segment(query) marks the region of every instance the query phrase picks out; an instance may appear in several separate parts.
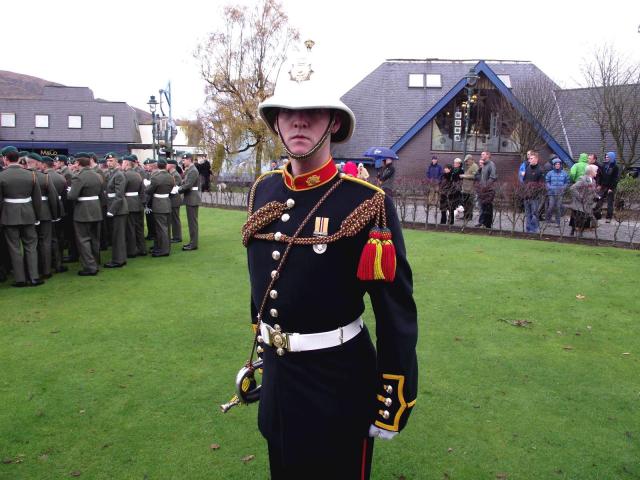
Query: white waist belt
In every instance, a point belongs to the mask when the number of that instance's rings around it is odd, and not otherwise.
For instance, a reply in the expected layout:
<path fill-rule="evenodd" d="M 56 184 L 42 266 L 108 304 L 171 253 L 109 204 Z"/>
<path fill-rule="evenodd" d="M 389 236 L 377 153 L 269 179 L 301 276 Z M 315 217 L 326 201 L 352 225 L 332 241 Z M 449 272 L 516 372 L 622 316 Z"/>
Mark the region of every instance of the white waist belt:
<path fill-rule="evenodd" d="M 88 201 L 99 200 L 99 196 L 88 196 L 84 197 L 78 197 L 77 201 Z"/>
<path fill-rule="evenodd" d="M 41 199 L 43 201 L 48 201 L 48 196 L 42 196 Z"/>
<path fill-rule="evenodd" d="M 58 198 L 60 200 L 63 198 L 59 195 Z"/>
<path fill-rule="evenodd" d="M 198 187 L 192 187 L 191 190 L 196 191 L 198 190 Z"/>
<path fill-rule="evenodd" d="M 126 191 L 125 196 L 129 197 L 138 196 L 138 192 L 127 192 Z"/>
<path fill-rule="evenodd" d="M 17 204 L 22 203 L 27 203 L 31 202 L 31 198 L 29 197 L 25 198 L 4 198 L 3 200 L 8 203 L 13 203 Z"/>
<path fill-rule="evenodd" d="M 154 197 L 157 198 L 168 198 L 169 196 L 169 194 L 154 194 Z"/>
<path fill-rule="evenodd" d="M 347 325 L 331 331 L 309 334 L 289 333 L 279 332 L 269 325 L 263 322 L 260 324 L 260 330 L 264 343 L 271 346 L 280 347 L 290 352 L 298 352 L 324 349 L 334 347 L 347 342 L 359 334 L 363 328 L 363 319 L 360 317 Z"/>
<path fill-rule="evenodd" d="M 114 198 L 116 197 L 116 193 L 109 193 L 107 194 L 108 198 Z"/>

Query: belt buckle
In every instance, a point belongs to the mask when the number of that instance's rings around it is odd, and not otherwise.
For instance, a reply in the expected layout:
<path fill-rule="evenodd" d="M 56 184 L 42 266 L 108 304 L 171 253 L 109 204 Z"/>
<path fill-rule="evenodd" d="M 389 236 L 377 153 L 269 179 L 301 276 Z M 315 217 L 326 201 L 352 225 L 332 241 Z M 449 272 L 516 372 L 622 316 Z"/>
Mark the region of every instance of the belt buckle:
<path fill-rule="evenodd" d="M 272 346 L 276 348 L 276 352 L 279 356 L 283 356 L 286 350 L 289 350 L 289 341 L 288 334 L 281 331 L 281 327 L 277 324 L 269 330 L 270 342 L 269 342 Z"/>

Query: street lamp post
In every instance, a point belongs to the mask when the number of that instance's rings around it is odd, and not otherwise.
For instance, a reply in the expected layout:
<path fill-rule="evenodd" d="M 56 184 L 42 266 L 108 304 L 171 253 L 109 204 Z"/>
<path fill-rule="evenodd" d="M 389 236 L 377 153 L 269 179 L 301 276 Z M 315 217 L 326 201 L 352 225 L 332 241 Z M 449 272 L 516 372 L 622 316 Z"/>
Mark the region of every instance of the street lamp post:
<path fill-rule="evenodd" d="M 467 154 L 467 143 L 469 127 L 470 119 L 470 112 L 472 96 L 474 88 L 479 78 L 479 77 L 475 72 L 472 67 L 465 76 L 466 84 L 467 100 L 465 114 L 465 125 L 464 138 L 463 157 L 463 161 Z"/>
<path fill-rule="evenodd" d="M 153 160 L 157 160 L 156 149 L 156 111 L 158 103 L 155 96 L 152 95 L 147 103 L 152 116 L 152 140 L 153 156 Z"/>

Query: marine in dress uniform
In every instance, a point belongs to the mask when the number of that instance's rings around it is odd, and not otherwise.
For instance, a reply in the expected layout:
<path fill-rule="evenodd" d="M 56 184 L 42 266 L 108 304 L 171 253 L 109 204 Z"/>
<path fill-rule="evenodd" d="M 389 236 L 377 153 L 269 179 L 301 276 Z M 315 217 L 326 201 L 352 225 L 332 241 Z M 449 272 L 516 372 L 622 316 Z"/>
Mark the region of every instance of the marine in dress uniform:
<path fill-rule="evenodd" d="M 182 155 L 182 161 L 185 168 L 184 180 L 179 188 L 179 193 L 184 194 L 183 203 L 186 207 L 188 226 L 190 239 L 189 243 L 181 248 L 186 251 L 196 250 L 198 247 L 198 235 L 199 231 L 198 222 L 198 211 L 201 201 L 201 197 L 199 189 L 199 173 L 193 162 L 192 153 L 186 153 Z"/>
<path fill-rule="evenodd" d="M 52 258 L 51 263 L 53 270 L 57 273 L 65 272 L 69 269 L 62 264 L 63 253 L 64 249 L 64 232 L 63 223 L 67 215 L 65 209 L 67 189 L 67 183 L 65 177 L 54 169 L 55 161 L 49 156 L 42 157 L 43 171 L 49 178 L 53 184 L 57 193 L 57 197 L 58 219 L 52 223 L 53 230 L 52 235 Z"/>
<path fill-rule="evenodd" d="M 34 172 L 42 194 L 42 203 L 40 217 L 40 223 L 36 228 L 38 236 L 38 256 L 39 278 L 44 279 L 49 279 L 52 275 L 51 271 L 52 263 L 53 237 L 53 226 L 54 222 L 59 220 L 58 205 L 58 194 L 53 181 L 48 174 L 44 173 L 45 165 L 41 156 L 35 152 L 27 154 L 27 161 L 28 169 Z"/>
<path fill-rule="evenodd" d="M 151 208 L 155 223 L 156 247 L 152 254 L 152 257 L 163 257 L 170 255 L 170 242 L 168 228 L 169 219 L 171 212 L 171 201 L 169 196 L 174 187 L 174 183 L 173 179 L 166 169 L 167 163 L 163 158 L 157 161 L 158 172 L 151 176 L 150 183 L 145 192 L 151 203 Z"/>
<path fill-rule="evenodd" d="M 417 313 L 412 294 L 412 275 L 406 256 L 402 233 L 392 202 L 380 188 L 339 173 L 330 154 L 330 141 L 347 142 L 356 123 L 352 111 L 335 97 L 325 92 L 326 84 L 313 80 L 311 69 L 294 66 L 287 81 L 279 82 L 276 94 L 259 106 L 260 115 L 281 140 L 290 160 L 283 169 L 264 174 L 252 187 L 249 202 L 249 217 L 243 229 L 243 243 L 247 246 L 251 291 L 251 309 L 258 353 L 264 361 L 258 418 L 259 429 L 268 443 L 272 479 L 369 479 L 374 438 L 390 439 L 404 427 L 416 400 L 418 371 L 415 348 L 417 340 Z M 363 320 L 365 292 L 369 294 L 374 313 L 377 342 L 375 349 Z"/>
<path fill-rule="evenodd" d="M 182 229 L 180 217 L 180 207 L 182 203 L 182 197 L 180 193 L 170 195 L 172 208 L 170 223 L 170 233 L 171 243 L 182 243 Z M 177 165 L 177 161 L 173 160 L 167 160 L 167 170 L 172 176 L 175 182 L 175 186 L 180 186 L 182 182 L 182 178 L 176 169 Z"/>
<path fill-rule="evenodd" d="M 126 264 L 127 255 L 126 236 L 127 220 L 129 211 L 126 196 L 126 188 L 127 182 L 125 174 L 121 169 L 122 160 L 116 152 L 109 152 L 105 157 L 108 163 L 109 169 L 108 179 L 106 188 L 107 202 L 107 211 L 106 216 L 110 218 L 111 228 L 111 234 L 112 256 L 111 261 L 104 264 L 104 268 L 120 268 Z"/>
<path fill-rule="evenodd" d="M 123 167 L 125 176 L 127 181 L 125 197 L 128 205 L 129 213 L 127 223 L 126 241 L 127 247 L 127 257 L 130 258 L 147 255 L 146 245 L 144 237 L 144 203 L 143 205 L 144 191 L 143 178 L 140 173 L 135 170 L 135 165 L 138 158 L 133 155 L 128 155 L 123 158 Z"/>
<path fill-rule="evenodd" d="M 81 170 L 72 179 L 72 183 L 67 196 L 70 201 L 74 202 L 74 219 L 77 247 L 82 268 L 77 274 L 83 276 L 93 276 L 98 273 L 100 260 L 100 231 L 103 218 L 102 211 L 102 203 L 106 204 L 102 177 L 90 167 L 91 160 L 89 154 L 84 152 L 79 152 L 75 156 Z"/>
<path fill-rule="evenodd" d="M 6 168 L 0 173 L 0 221 L 6 241 L 15 281 L 13 287 L 38 286 L 45 282 L 38 277 L 37 235 L 36 226 L 39 222 L 42 202 L 42 196 L 35 172 L 22 168 L 18 162 L 20 156 L 14 146 L 12 150 L 5 147 Z"/>

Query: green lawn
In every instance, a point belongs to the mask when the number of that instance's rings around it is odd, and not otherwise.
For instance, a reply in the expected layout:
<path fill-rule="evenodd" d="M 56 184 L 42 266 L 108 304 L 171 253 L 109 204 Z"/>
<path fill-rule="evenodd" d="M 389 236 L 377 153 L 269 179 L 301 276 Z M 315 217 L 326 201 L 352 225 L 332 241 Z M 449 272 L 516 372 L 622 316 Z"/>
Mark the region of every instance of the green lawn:
<path fill-rule="evenodd" d="M 420 381 L 418 402 L 406 430 L 390 442 L 376 442 L 373 479 L 640 479 L 640 303 L 638 296 L 640 252 L 458 234 L 406 231 L 406 241 L 413 270 L 420 325 L 419 351 Z M 95 279 L 76 276 L 77 265 L 38 288 L 13 290 L 8 283 L 0 285 L 0 474 L 2 479 L 223 479 L 268 479 L 267 449 L 256 427 L 256 406 L 239 407 L 222 416 L 217 406 L 230 398 L 236 372 L 245 360 L 251 343 L 245 251 L 240 242 L 241 212 L 201 208 L 200 250 L 182 253 L 176 245 L 170 258 L 135 258 L 122 270 L 102 271 Z M 364 318 L 373 325 L 369 309 Z"/>

